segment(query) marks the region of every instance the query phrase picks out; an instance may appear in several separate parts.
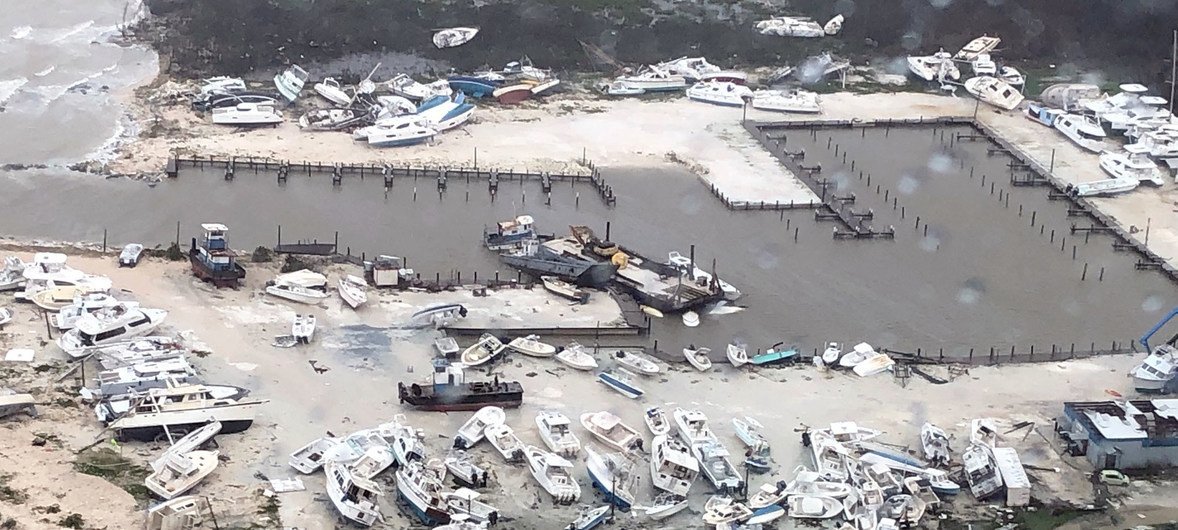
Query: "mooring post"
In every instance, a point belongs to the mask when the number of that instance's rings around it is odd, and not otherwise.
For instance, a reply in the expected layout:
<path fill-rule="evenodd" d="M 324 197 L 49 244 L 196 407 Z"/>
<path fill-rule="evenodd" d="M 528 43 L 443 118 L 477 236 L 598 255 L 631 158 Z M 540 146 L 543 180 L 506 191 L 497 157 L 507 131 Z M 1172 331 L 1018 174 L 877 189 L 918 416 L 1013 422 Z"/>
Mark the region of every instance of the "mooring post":
<path fill-rule="evenodd" d="M 1054 242 L 1055 231 L 1054 228 L 1050 234 L 1050 242 Z"/>
<path fill-rule="evenodd" d="M 1105 270 L 1103 266 L 1102 266 L 1100 270 L 1099 275 L 1098 281 L 1103 281 L 1104 271 Z"/>
<path fill-rule="evenodd" d="M 793 237 L 795 244 L 798 240 L 799 228 L 795 226 L 794 231 L 794 239 Z"/>
<path fill-rule="evenodd" d="M 1031 222 L 1031 226 L 1035 226 L 1036 223 L 1037 211 L 1033 211 L 1032 213 Z"/>
<path fill-rule="evenodd" d="M 1084 265 L 1081 279 L 1082 281 L 1086 281 L 1086 274 L 1088 269 L 1088 265 L 1087 261 Z"/>
<path fill-rule="evenodd" d="M 1052 149 L 1050 160 L 1049 174 L 1053 172 L 1056 149 Z"/>

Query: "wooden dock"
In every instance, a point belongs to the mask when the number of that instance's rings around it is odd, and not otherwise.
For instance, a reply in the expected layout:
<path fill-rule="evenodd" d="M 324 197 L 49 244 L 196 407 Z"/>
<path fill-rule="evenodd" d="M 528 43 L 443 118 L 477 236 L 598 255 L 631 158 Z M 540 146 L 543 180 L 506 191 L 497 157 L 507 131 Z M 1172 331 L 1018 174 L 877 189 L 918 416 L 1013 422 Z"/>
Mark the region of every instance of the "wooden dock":
<path fill-rule="evenodd" d="M 421 166 L 363 163 L 334 163 L 311 161 L 295 161 L 256 157 L 224 157 L 175 154 L 168 161 L 164 172 L 171 178 L 177 178 L 182 170 L 187 168 L 221 170 L 225 180 L 233 180 L 239 173 L 248 172 L 256 175 L 273 174 L 279 184 L 285 183 L 291 175 L 329 176 L 333 186 L 342 186 L 344 177 L 375 178 L 383 179 L 386 190 L 391 188 L 397 179 L 423 179 L 435 181 L 439 191 L 444 191 L 453 181 L 486 181 L 490 193 L 497 194 L 500 183 L 514 181 L 540 181 L 544 194 L 550 193 L 554 182 L 586 183 L 592 186 L 605 204 L 612 206 L 617 202 L 613 186 L 607 183 L 595 164 L 589 160 L 584 161 L 585 173 L 566 173 L 519 171 L 513 169 L 469 167 Z"/>

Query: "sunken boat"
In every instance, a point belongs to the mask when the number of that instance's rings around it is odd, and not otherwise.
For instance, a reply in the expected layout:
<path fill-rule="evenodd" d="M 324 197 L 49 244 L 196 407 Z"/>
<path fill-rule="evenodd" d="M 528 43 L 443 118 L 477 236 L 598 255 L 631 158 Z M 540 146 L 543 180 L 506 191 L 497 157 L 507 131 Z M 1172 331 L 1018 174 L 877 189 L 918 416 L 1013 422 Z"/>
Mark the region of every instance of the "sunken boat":
<path fill-rule="evenodd" d="M 491 381 L 466 382 L 463 365 L 442 359 L 434 359 L 433 366 L 432 384 L 398 383 L 398 396 L 401 403 L 410 405 L 422 410 L 435 411 L 473 411 L 488 406 L 496 406 L 504 408 L 515 408 L 521 405 L 523 398 L 523 386 L 517 381 L 500 381 L 497 376 Z"/>

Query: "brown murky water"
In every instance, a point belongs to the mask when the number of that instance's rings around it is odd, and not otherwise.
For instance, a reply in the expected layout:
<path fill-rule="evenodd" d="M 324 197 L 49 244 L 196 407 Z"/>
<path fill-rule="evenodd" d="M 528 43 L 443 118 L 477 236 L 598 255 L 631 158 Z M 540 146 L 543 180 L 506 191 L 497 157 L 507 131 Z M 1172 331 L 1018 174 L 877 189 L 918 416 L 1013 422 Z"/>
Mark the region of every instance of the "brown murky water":
<path fill-rule="evenodd" d="M 873 209 L 875 227 L 896 226 L 894 241 L 841 241 L 831 238 L 832 223 L 815 221 L 813 212 L 728 212 L 693 176 L 681 171 L 611 168 L 604 170 L 619 196 L 615 209 L 603 206 L 590 187 L 556 184 L 546 205 L 538 183 L 504 183 L 493 202 L 483 182 L 453 182 L 440 197 L 432 180 L 399 180 L 386 196 L 380 179 L 347 179 L 335 190 L 326 176 L 296 177 L 279 187 L 272 175 L 241 171 L 233 182 L 223 182 L 220 173 L 189 171 L 154 188 L 127 181 L 98 181 L 51 174 L 8 176 L 0 207 L 6 214 L 0 233 L 71 240 L 101 240 L 105 226 L 111 244 L 133 241 L 165 243 L 175 239 L 178 220 L 182 245 L 197 234 L 199 222 L 218 221 L 230 225 L 232 246 L 242 250 L 275 243 L 280 223 L 285 242 L 304 237 L 328 241 L 339 231 L 341 249 L 408 256 L 410 266 L 430 277 L 460 271 L 463 278 L 515 275 L 480 245 L 482 226 L 523 213 L 533 214 L 542 232 L 564 233 L 569 224 L 586 224 L 601 232 L 612 221 L 612 238 L 656 258 L 695 245 L 697 261 L 709 268 L 714 258 L 720 275 L 744 291 L 747 309 L 735 314 L 704 317 L 700 328 L 686 329 L 676 317 L 655 321 L 653 335 L 662 350 L 676 350 L 692 342 L 721 351 L 726 343 L 738 339 L 760 349 L 779 341 L 810 350 L 830 340 L 848 343 L 863 341 L 903 351 L 945 352 L 945 356 L 989 353 L 989 348 L 1048 351 L 1054 346 L 1081 349 L 1134 339 L 1176 301 L 1174 286 L 1158 273 L 1134 270 L 1134 254 L 1113 252 L 1108 236 L 1068 235 L 1067 203 L 1049 200 L 1044 188 L 1011 188 L 1004 156 L 988 156 L 985 142 L 965 142 L 949 147 L 951 131 L 942 136 L 927 129 L 896 129 L 888 131 L 841 130 L 787 133 L 789 150 L 806 149 L 806 164 L 820 163 L 840 185 L 839 194 L 856 193 L 856 210 Z"/>

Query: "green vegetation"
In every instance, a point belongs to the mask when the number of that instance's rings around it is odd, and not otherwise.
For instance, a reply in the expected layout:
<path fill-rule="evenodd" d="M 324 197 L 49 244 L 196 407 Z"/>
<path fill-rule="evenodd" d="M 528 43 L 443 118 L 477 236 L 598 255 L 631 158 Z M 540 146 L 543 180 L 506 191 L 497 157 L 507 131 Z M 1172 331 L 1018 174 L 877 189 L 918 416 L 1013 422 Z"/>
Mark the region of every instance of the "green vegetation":
<path fill-rule="evenodd" d="M 150 498 L 150 493 L 144 485 L 144 480 L 150 473 L 148 469 L 132 462 L 124 457 L 116 451 L 107 447 L 94 447 L 80 453 L 74 463 L 75 470 L 84 474 L 100 477 L 122 488 L 138 500 L 146 500 Z"/>
<path fill-rule="evenodd" d="M 270 248 L 263 246 L 258 246 L 253 252 L 251 256 L 251 261 L 257 263 L 267 263 L 273 261 L 274 257 L 274 252 Z"/>

